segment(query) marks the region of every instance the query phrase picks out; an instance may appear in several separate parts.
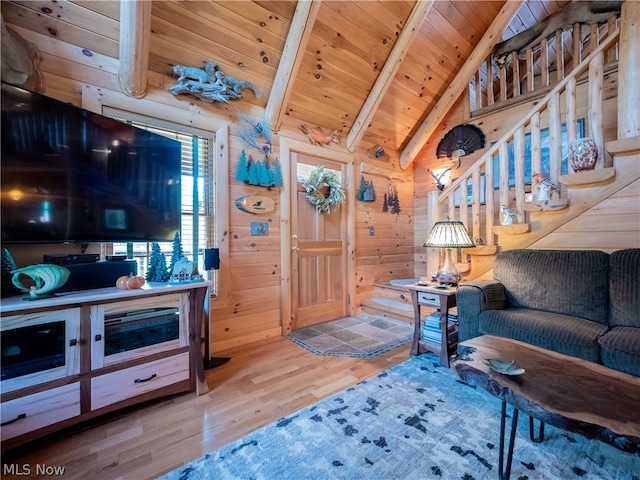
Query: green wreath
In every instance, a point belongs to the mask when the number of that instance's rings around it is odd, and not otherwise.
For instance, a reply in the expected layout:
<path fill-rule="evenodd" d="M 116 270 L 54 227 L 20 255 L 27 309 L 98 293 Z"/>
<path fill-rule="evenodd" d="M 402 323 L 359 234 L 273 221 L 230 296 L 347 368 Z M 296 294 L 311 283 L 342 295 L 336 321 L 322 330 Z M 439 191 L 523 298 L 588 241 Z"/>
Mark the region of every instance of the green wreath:
<path fill-rule="evenodd" d="M 308 182 L 305 184 L 306 196 L 310 203 L 315 206 L 316 210 L 322 213 L 329 213 L 334 210 L 346 200 L 346 196 L 337 173 L 332 170 L 328 170 L 323 166 L 316 166 L 310 173 Z M 329 195 L 327 196 L 320 190 L 325 186 L 329 186 Z"/>

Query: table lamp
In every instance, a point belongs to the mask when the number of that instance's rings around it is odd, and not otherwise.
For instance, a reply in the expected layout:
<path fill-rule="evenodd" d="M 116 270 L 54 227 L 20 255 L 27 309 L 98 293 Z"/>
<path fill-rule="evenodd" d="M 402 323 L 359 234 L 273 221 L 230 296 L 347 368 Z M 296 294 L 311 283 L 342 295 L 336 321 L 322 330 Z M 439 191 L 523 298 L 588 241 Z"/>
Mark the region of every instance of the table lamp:
<path fill-rule="evenodd" d="M 430 233 L 423 246 L 426 247 L 441 248 L 445 248 L 445 264 L 438 271 L 436 275 L 437 281 L 441 284 L 457 285 L 461 279 L 462 276 L 455 266 L 451 259 L 451 252 L 452 248 L 466 248 L 475 247 L 475 245 L 469 236 L 465 226 L 461 221 L 441 221 L 435 223 Z"/>

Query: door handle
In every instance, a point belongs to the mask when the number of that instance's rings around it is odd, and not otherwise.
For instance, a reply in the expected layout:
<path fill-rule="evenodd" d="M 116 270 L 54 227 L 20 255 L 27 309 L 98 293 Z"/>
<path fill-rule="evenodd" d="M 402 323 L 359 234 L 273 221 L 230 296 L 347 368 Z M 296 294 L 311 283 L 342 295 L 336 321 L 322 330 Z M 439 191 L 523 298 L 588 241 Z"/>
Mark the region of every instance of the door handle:
<path fill-rule="evenodd" d="M 299 247 L 295 246 L 291 247 L 291 249 L 292 251 L 297 253 L 299 251 Z"/>

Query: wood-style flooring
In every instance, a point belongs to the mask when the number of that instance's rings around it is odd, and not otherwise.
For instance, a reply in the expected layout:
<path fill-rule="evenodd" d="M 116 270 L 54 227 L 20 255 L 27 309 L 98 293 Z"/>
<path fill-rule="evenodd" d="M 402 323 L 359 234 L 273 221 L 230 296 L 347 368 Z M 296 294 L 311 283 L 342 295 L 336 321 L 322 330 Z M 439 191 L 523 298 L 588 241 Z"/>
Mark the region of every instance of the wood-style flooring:
<path fill-rule="evenodd" d="M 387 369 L 409 358 L 409 344 L 372 359 L 342 358 L 316 356 L 283 337 L 279 337 L 236 348 L 220 354 L 232 357 L 231 361 L 207 372 L 209 393 L 198 397 L 193 393 L 186 393 L 140 405 L 78 425 L 33 442 L 3 455 L 2 478 L 36 478 L 37 467 L 64 467 L 63 479 L 125 479 L 138 480 L 154 478 L 239 438 L 254 430 Z M 14 467 L 14 473 L 30 470 L 32 475 L 8 475 L 7 465 Z"/>

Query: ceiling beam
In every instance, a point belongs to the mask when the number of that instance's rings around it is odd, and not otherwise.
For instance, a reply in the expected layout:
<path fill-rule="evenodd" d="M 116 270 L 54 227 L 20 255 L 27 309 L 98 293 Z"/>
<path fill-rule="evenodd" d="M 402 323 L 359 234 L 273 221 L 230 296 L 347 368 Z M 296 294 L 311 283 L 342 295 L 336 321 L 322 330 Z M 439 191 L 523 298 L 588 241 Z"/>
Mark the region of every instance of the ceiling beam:
<path fill-rule="evenodd" d="M 274 132 L 279 130 L 287 103 L 289 99 L 300 65 L 306 49 L 317 14 L 321 4 L 321 0 L 299 0 L 294 14 L 281 57 L 265 111 L 265 120 Z"/>
<path fill-rule="evenodd" d="M 362 107 L 346 139 L 346 147 L 352 153 L 362 138 L 383 98 L 391 84 L 404 58 L 413 39 L 418 35 L 420 28 L 433 5 L 434 0 L 427 1 L 417 1 L 408 19 L 388 57 L 372 89 Z"/>
<path fill-rule="evenodd" d="M 122 0 L 120 4 L 119 66 L 118 81 L 121 90 L 128 96 L 141 99 L 146 93 L 147 89 L 150 37 L 151 33 L 150 26 L 152 1 L 140 0 Z"/>
<path fill-rule="evenodd" d="M 501 10 L 497 15 L 473 51 L 467 59 L 425 120 L 400 155 L 400 167 L 404 170 L 410 165 L 465 89 L 468 88 L 469 81 L 491 52 L 510 21 L 520 8 L 524 1 L 506 1 Z"/>

